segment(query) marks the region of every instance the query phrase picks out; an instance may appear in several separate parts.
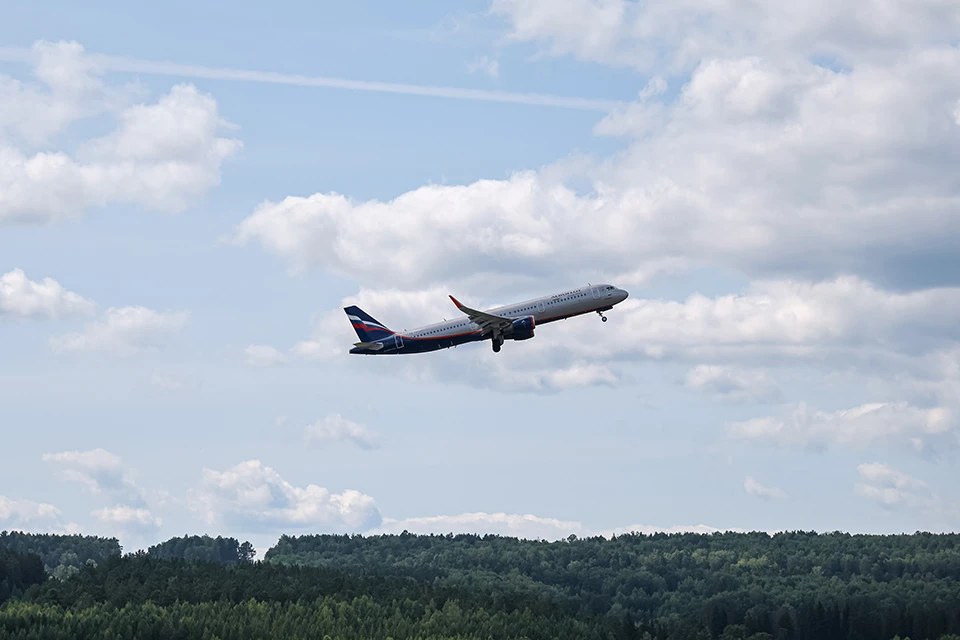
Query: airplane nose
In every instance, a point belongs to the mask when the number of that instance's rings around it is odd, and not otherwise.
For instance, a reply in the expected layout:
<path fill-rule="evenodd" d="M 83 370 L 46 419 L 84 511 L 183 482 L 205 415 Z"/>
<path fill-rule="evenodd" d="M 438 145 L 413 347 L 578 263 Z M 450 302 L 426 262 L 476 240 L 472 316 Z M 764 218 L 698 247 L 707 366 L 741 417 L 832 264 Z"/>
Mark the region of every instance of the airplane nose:
<path fill-rule="evenodd" d="M 622 289 L 618 289 L 618 302 L 621 302 L 626 299 L 629 295 L 627 291 Z"/>

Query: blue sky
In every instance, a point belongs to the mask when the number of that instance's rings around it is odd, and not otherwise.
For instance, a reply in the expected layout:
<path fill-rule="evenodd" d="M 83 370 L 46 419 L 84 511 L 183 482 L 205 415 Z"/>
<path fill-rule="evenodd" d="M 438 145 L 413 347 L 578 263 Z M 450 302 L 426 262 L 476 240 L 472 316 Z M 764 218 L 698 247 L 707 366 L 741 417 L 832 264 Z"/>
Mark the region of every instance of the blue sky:
<path fill-rule="evenodd" d="M 498 0 L 460 5 L 365 3 L 326 7 L 303 3 L 175 3 L 154 8 L 107 2 L 81 9 L 70 3 L 11 3 L 0 31 L 0 416 L 7 437 L 0 458 L 0 527 L 116 535 L 132 550 L 186 531 L 236 535 L 266 549 L 281 532 L 486 531 L 536 537 L 662 529 L 952 530 L 960 520 L 955 465 L 960 387 L 958 215 L 960 184 L 951 168 L 960 140 L 960 82 L 956 79 L 958 9 L 945 16 L 926 2 L 906 20 L 891 14 L 858 21 L 852 2 L 802 8 L 772 4 L 763 14 L 734 3 L 722 15 L 694 2 L 659 8 L 618 0 L 577 0 L 560 10 L 542 0 Z M 590 317 L 544 327 L 533 341 L 506 345 L 499 355 L 483 345 L 407 358 L 350 358 L 352 335 L 341 308 L 355 302 L 396 330 L 455 316 L 448 292 L 475 306 L 510 302 L 596 281 L 614 282 L 632 293 L 604 325 Z M 405 93 L 312 86 L 320 78 L 409 85 Z M 496 92 L 514 101 L 419 95 L 425 87 Z M 583 100 L 587 108 L 526 103 L 520 93 Z M 279 74 L 281 83 L 236 78 L 239 71 Z"/>

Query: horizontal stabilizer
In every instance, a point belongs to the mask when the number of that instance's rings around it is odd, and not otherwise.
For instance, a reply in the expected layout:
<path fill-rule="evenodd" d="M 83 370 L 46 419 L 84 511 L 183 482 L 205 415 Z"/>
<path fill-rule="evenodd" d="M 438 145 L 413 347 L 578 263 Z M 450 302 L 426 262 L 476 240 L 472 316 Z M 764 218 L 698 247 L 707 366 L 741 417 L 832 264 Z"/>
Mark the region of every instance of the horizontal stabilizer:
<path fill-rule="evenodd" d="M 354 347 L 363 349 L 367 349 L 377 351 L 383 348 L 383 343 L 379 342 L 358 342 L 354 343 Z"/>

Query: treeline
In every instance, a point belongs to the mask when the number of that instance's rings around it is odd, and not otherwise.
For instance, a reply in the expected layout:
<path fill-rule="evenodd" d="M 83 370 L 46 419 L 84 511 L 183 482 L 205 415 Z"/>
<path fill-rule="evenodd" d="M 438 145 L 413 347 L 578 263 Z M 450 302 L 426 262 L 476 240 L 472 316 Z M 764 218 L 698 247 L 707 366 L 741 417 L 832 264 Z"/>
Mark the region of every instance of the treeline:
<path fill-rule="evenodd" d="M 19 554 L 35 554 L 39 556 L 47 573 L 59 579 L 63 579 L 78 573 L 83 566 L 96 566 L 109 557 L 121 557 L 122 549 L 117 539 L 89 536 L 53 534 L 34 534 L 16 531 L 2 531 L 0 535 L 0 548 Z M 256 551 L 250 542 L 241 543 L 235 538 L 188 535 L 181 537 L 176 537 L 149 547 L 147 551 L 148 556 L 160 559 L 177 559 L 199 562 L 213 562 L 229 564 L 253 562 Z"/>
<path fill-rule="evenodd" d="M 215 562 L 228 564 L 252 562 L 255 556 L 255 550 L 252 544 L 248 541 L 241 544 L 236 538 L 218 536 L 214 538 L 207 535 L 199 536 L 175 537 L 148 548 L 147 552 L 149 556 L 160 559 L 179 559 L 188 561 Z"/>
<path fill-rule="evenodd" d="M 34 534 L 17 531 L 1 531 L 0 536 L 0 548 L 19 554 L 35 554 L 39 556 L 46 571 L 61 580 L 75 574 L 84 566 L 98 564 L 107 558 L 119 556 L 122 549 L 117 539 L 78 535 Z"/>
<path fill-rule="evenodd" d="M 330 535 L 283 537 L 264 556 L 271 562 L 408 576 L 440 586 L 469 590 L 496 599 L 524 595 L 564 607 L 574 601 L 577 614 L 595 616 L 626 616 L 654 638 L 739 637 L 813 638 L 849 640 L 902 637 L 935 639 L 960 632 L 960 534 L 883 536 L 789 532 L 771 536 L 761 533 L 623 535 L 609 540 L 601 537 L 550 542 L 521 540 L 496 536 L 453 535 L 345 536 Z"/>

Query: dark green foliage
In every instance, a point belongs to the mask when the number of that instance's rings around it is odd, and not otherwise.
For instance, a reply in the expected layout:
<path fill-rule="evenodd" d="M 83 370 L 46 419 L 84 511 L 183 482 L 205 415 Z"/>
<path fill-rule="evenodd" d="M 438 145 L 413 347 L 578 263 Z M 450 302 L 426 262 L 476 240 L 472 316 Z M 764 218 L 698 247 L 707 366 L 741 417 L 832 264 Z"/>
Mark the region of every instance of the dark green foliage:
<path fill-rule="evenodd" d="M 118 539 L 76 535 L 33 534 L 16 531 L 2 531 L 0 535 L 0 548 L 23 554 L 35 554 L 40 557 L 47 572 L 61 579 L 77 573 L 82 567 L 92 564 L 97 564 L 109 557 L 119 556 L 122 552 Z"/>
<path fill-rule="evenodd" d="M 21 640 L 127 638 L 166 640 L 174 638 L 181 640 L 220 638 L 235 640 L 274 638 L 286 640 L 314 639 L 363 640 L 374 638 L 441 640 L 535 639 L 550 640 L 607 640 L 602 631 L 572 619 L 545 619 L 526 612 L 490 613 L 482 609 L 463 610 L 455 601 L 448 601 L 441 607 L 406 601 L 382 604 L 364 596 L 348 601 L 326 598 L 297 603 L 259 602 L 252 600 L 237 604 L 222 601 L 199 604 L 177 603 L 164 607 L 151 604 L 128 605 L 115 609 L 101 603 L 72 614 L 56 606 L 15 603 L 0 611 L 0 637 L 15 637 Z"/>
<path fill-rule="evenodd" d="M 237 539 L 219 537 L 215 538 L 206 535 L 202 536 L 192 536 L 176 537 L 151 547 L 146 551 L 151 557 L 162 559 L 177 559 L 189 561 L 214 562 L 229 564 L 252 562 L 255 552 L 250 542 L 245 542 L 241 545 Z"/>
<path fill-rule="evenodd" d="M 632 640 L 839 640 L 871 639 L 956 640 L 960 637 L 960 535 L 860 536 L 795 532 L 782 534 L 642 535 L 543 542 L 488 536 L 285 536 L 266 554 L 267 562 L 243 562 L 253 551 L 231 539 L 177 538 L 150 550 L 87 567 L 66 581 L 50 580 L 28 588 L 0 609 L 0 638 L 67 638 L 108 637 L 171 638 L 492 638 Z M 234 561 L 195 562 L 154 558 L 165 548 L 172 554 L 182 542 L 183 549 L 227 548 Z"/>
<path fill-rule="evenodd" d="M 30 586 L 40 584 L 48 579 L 42 562 L 39 556 L 35 554 L 19 554 L 0 548 L 0 604 L 12 597 L 18 597 Z"/>
<path fill-rule="evenodd" d="M 759 633 L 787 639 L 891 638 L 897 633 L 915 638 L 936 638 L 947 633 L 960 633 L 960 534 L 883 536 L 791 532 L 772 536 L 762 533 L 624 535 L 609 541 L 599 537 L 550 543 L 492 536 L 455 535 L 343 536 L 284 536 L 264 556 L 270 562 L 382 572 L 505 599 L 524 594 L 567 609 L 572 602 L 580 615 L 602 616 L 624 612 L 654 637 L 734 636 L 742 629 L 745 639 Z"/>
<path fill-rule="evenodd" d="M 309 637 L 315 628 L 341 638 L 382 637 L 523 637 L 533 639 L 571 638 L 626 639 L 634 637 L 633 624 L 624 624 L 624 619 L 580 617 L 535 600 L 497 603 L 477 594 L 464 593 L 407 578 L 370 575 L 351 575 L 334 569 L 293 567 L 264 563 L 230 565 L 153 559 L 143 552 L 90 567 L 65 582 L 53 581 L 31 590 L 20 605 L 0 609 L 0 637 L 28 625 L 51 628 L 39 635 L 23 636 L 41 638 L 68 631 L 69 637 L 86 637 L 84 633 L 99 633 L 133 624 L 143 638 L 151 634 L 184 633 L 184 637 L 271 637 Z M 76 618 L 66 615 L 67 610 L 77 612 Z M 188 616 L 189 625 L 180 618 Z"/>

